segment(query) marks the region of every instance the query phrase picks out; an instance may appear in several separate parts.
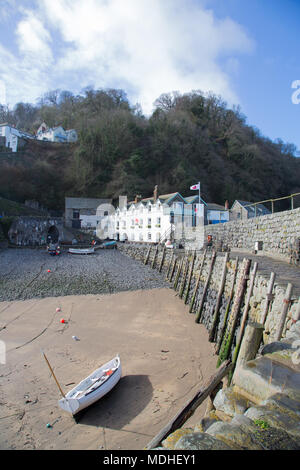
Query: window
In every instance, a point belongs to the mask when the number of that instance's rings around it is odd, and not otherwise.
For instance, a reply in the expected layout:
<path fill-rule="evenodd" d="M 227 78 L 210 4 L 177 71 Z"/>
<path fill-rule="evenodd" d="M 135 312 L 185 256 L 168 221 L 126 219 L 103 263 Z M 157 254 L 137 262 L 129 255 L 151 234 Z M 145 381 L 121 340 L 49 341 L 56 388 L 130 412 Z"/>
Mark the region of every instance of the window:
<path fill-rule="evenodd" d="M 147 228 L 151 228 L 151 218 L 148 218 L 148 221 Z"/>
<path fill-rule="evenodd" d="M 149 203 L 148 208 L 148 212 L 151 212 L 151 205 Z"/>
<path fill-rule="evenodd" d="M 157 220 L 156 227 L 160 228 L 161 226 L 161 218 L 159 217 L 157 217 Z"/>
<path fill-rule="evenodd" d="M 151 240 L 151 233 L 149 231 L 148 236 L 148 240 Z"/>
<path fill-rule="evenodd" d="M 80 212 L 77 210 L 73 210 L 73 219 L 79 219 L 80 216 Z"/>

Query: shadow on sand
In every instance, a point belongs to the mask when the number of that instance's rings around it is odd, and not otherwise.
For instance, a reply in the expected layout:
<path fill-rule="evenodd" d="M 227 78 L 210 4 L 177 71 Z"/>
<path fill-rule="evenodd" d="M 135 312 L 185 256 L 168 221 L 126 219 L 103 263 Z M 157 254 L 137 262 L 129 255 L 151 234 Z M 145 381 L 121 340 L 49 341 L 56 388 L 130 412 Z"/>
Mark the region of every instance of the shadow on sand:
<path fill-rule="evenodd" d="M 121 378 L 117 385 L 106 395 L 89 407 L 79 412 L 74 418 L 76 422 L 85 425 L 109 428 L 119 430 L 132 421 L 145 408 L 152 398 L 153 388 L 147 375 L 128 375 Z"/>

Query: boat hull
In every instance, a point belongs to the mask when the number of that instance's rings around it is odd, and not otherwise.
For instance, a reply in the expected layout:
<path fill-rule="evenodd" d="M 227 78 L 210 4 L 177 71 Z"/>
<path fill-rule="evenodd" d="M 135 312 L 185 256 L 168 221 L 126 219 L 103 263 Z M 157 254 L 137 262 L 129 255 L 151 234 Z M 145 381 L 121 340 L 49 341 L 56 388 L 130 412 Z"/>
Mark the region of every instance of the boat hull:
<path fill-rule="evenodd" d="M 94 248 L 88 249 L 74 249 L 70 248 L 69 251 L 69 253 L 73 254 L 84 255 L 93 254 L 95 252 Z"/>
<path fill-rule="evenodd" d="M 117 355 L 116 357 L 95 371 L 66 394 L 65 398 L 60 399 L 58 403 L 61 408 L 74 416 L 75 415 L 82 410 L 88 407 L 100 399 L 116 386 L 120 379 L 122 372 L 120 359 Z M 101 374 L 105 373 L 105 370 L 109 370 L 113 367 L 115 368 L 109 377 L 103 383 L 98 386 L 93 385 L 97 379 Z M 86 388 L 85 393 L 80 393 L 89 383 L 91 386 Z M 96 390 L 92 390 L 94 386 Z"/>

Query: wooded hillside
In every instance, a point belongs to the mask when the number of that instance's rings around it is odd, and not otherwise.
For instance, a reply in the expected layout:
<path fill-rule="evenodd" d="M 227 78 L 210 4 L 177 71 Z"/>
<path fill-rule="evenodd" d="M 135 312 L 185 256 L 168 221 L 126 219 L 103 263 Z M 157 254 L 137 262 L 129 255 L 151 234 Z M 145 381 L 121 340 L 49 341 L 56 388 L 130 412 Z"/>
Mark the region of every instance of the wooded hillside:
<path fill-rule="evenodd" d="M 53 209 L 64 208 L 64 196 L 109 197 L 117 199 L 120 194 L 127 194 L 130 199 L 139 194 L 145 197 L 152 195 L 154 185 L 158 185 L 160 194 L 178 191 L 184 195 L 195 194 L 188 190 L 191 185 L 201 181 L 201 194 L 206 201 L 223 204 L 227 198 L 231 204 L 235 199 L 254 201 L 283 196 L 300 191 L 300 159 L 295 156 L 296 146 L 278 140 L 274 142 L 261 134 L 258 129 L 249 126 L 239 109 L 229 109 L 221 98 L 196 91 L 187 94 L 171 93 L 160 96 L 155 103 L 155 110 L 150 117 L 144 117 L 139 106 L 131 106 L 123 90 L 99 90 L 87 89 L 82 95 L 76 96 L 69 92 L 54 91 L 45 95 L 36 106 L 20 103 L 11 111 L 0 105 L 0 121 L 10 123 L 23 130 L 34 133 L 44 120 L 48 126 L 62 125 L 66 129 L 76 128 L 80 140 L 75 144 L 53 144 L 30 140 L 20 154 L 0 159 L 0 196 L 22 202 L 26 199 L 37 199 L 43 206 Z"/>

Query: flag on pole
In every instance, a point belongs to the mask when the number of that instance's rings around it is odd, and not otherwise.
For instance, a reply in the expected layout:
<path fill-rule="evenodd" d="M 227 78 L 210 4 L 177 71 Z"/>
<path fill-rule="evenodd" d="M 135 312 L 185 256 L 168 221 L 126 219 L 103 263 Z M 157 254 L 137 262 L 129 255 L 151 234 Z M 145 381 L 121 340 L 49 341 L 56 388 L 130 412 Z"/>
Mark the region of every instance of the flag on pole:
<path fill-rule="evenodd" d="M 199 190 L 200 188 L 200 183 L 197 183 L 197 184 L 190 187 L 190 190 Z"/>

